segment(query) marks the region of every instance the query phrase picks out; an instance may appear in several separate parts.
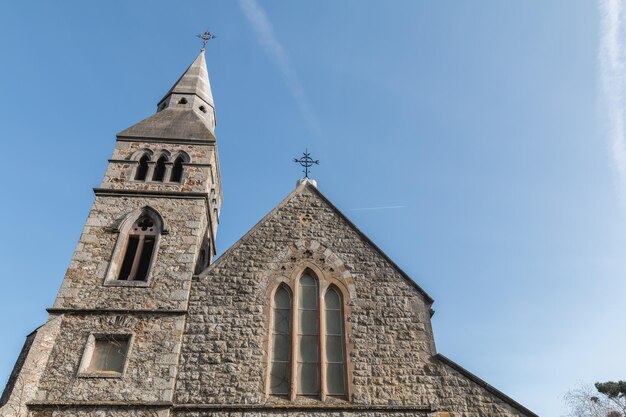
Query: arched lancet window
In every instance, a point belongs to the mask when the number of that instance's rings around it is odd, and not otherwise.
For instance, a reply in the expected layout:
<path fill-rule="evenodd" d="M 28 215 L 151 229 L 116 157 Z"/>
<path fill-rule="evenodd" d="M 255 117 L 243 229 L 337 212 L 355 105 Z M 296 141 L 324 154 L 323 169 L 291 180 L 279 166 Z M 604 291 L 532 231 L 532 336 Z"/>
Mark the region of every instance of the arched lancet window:
<path fill-rule="evenodd" d="M 343 306 L 342 298 L 338 290 L 331 286 L 327 291 L 324 298 L 325 316 L 325 366 L 326 394 L 332 396 L 345 396 L 346 392 L 345 368 L 346 368 L 344 339 Z"/>
<path fill-rule="evenodd" d="M 149 168 L 148 163 L 150 159 L 150 157 L 148 154 L 144 154 L 139 160 L 138 166 L 137 167 L 135 176 L 135 180 L 140 181 L 145 181 L 148 171 Z"/>
<path fill-rule="evenodd" d="M 137 219 L 130 229 L 128 233 L 123 253 L 124 253 L 117 277 L 118 280 L 135 281 L 146 281 L 149 273 L 156 245 L 156 241 L 160 231 L 155 222 L 148 214 L 144 214 Z"/>
<path fill-rule="evenodd" d="M 272 351 L 270 375 L 270 391 L 272 395 L 289 396 L 291 392 L 291 368 L 292 344 L 291 335 L 292 323 L 291 319 L 292 315 L 292 298 L 290 293 L 285 286 L 280 286 L 274 295 L 273 310 L 272 339 Z"/>
<path fill-rule="evenodd" d="M 155 181 L 161 182 L 164 180 L 166 169 L 166 163 L 168 159 L 164 154 L 163 156 L 159 157 L 156 164 L 152 180 Z"/>
<path fill-rule="evenodd" d="M 316 397 L 323 400 L 327 397 L 336 397 L 347 398 L 349 394 L 348 386 L 344 314 L 344 296 L 338 287 L 320 281 L 311 270 L 306 270 L 297 282 L 293 303 L 292 293 L 287 285 L 283 283 L 277 290 L 272 301 L 273 320 L 271 330 L 268 381 L 268 394 L 294 399 L 298 396 Z"/>
<path fill-rule="evenodd" d="M 173 182 L 181 182 L 183 173 L 183 165 L 184 159 L 182 156 L 178 156 L 175 160 L 173 164 L 171 176 L 170 181 Z"/>
<path fill-rule="evenodd" d="M 319 364 L 320 360 L 319 349 L 319 307 L 318 280 L 306 271 L 299 280 L 298 318 L 297 357 L 297 395 L 314 396 L 319 395 L 320 389 L 320 368 Z"/>

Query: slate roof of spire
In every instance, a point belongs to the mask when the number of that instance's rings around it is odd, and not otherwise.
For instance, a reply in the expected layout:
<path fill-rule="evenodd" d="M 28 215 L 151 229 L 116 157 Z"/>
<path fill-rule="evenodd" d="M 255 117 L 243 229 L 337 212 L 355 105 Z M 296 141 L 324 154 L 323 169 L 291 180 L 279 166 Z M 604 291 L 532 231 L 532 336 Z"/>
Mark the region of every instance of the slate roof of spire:
<path fill-rule="evenodd" d="M 204 51 L 201 51 L 192 64 L 187 69 L 163 98 L 162 101 L 170 95 L 173 94 L 194 94 L 198 96 L 210 105 L 214 106 L 213 98 L 210 85 Z"/>
<path fill-rule="evenodd" d="M 208 120 L 191 107 L 183 107 L 173 106 L 171 104 L 166 108 L 130 127 L 118 133 L 117 137 L 147 138 L 216 141 L 212 126 Z M 160 104 L 172 94 L 194 94 L 210 106 L 210 111 L 214 111 L 214 104 L 209 80 L 204 51 L 200 53 L 159 103 Z"/>

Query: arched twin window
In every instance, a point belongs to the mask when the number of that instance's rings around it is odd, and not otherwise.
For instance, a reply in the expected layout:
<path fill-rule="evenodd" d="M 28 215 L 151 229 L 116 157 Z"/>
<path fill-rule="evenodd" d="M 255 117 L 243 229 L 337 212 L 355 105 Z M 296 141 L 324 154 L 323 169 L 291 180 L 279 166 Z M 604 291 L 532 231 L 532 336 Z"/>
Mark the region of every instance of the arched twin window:
<path fill-rule="evenodd" d="M 269 394 L 291 398 L 298 396 L 321 397 L 330 396 L 347 397 L 345 337 L 343 321 L 343 302 L 341 292 L 334 286 L 328 287 L 321 298 L 319 281 L 311 271 L 307 270 L 300 278 L 296 287 L 295 304 L 293 295 L 289 288 L 283 284 L 275 292 L 273 302 L 273 316 L 271 346 L 271 361 L 269 373 Z"/>
<path fill-rule="evenodd" d="M 131 285 L 138 286 L 147 285 L 158 248 L 160 237 L 165 232 L 162 218 L 155 210 L 149 207 L 145 207 L 127 215 L 126 219 L 121 224 L 119 231 L 119 236 L 115 247 L 106 280 L 106 285 Z"/>
<path fill-rule="evenodd" d="M 139 158 L 134 177 L 135 181 L 144 181 L 165 182 L 169 177 L 169 182 L 173 182 L 178 183 L 182 182 L 184 170 L 184 164 L 189 162 L 189 158 L 187 154 L 180 151 L 171 164 L 169 153 L 162 151 L 155 162 L 151 162 L 152 158 L 152 151 L 145 151 Z"/>
<path fill-rule="evenodd" d="M 146 281 L 154 254 L 157 239 L 159 232 L 153 219 L 148 215 L 143 215 L 132 226 L 128 234 L 123 258 L 117 278 L 118 280 L 139 281 Z"/>

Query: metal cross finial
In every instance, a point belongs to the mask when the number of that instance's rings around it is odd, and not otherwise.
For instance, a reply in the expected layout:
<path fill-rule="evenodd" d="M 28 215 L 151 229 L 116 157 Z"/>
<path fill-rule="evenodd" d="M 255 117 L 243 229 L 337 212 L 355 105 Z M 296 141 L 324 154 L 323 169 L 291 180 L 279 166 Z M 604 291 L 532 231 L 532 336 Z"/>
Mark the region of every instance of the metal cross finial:
<path fill-rule="evenodd" d="M 210 40 L 215 38 L 215 35 L 211 34 L 208 30 L 201 34 L 196 35 L 197 37 L 201 39 L 203 43 L 201 51 L 204 51 L 206 46 L 206 43 Z"/>
<path fill-rule="evenodd" d="M 315 160 L 311 158 L 309 152 L 308 154 L 308 149 L 305 149 L 305 153 L 304 151 L 303 155 L 304 156 L 299 159 L 294 158 L 294 162 L 299 164 L 304 167 L 303 173 L 304 172 L 305 173 L 305 177 L 303 178 L 309 178 L 308 176 L 309 172 L 309 168 L 314 165 L 319 165 L 319 160 Z"/>

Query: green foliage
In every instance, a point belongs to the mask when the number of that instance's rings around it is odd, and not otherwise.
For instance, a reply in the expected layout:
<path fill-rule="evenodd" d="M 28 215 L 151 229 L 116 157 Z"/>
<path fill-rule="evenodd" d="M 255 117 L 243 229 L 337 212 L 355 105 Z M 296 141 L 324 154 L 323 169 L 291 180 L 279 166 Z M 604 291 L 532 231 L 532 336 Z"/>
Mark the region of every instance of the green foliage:
<path fill-rule="evenodd" d="M 600 383 L 598 382 L 594 384 L 599 393 L 603 394 L 612 399 L 626 398 L 626 381 L 620 381 L 616 382 L 608 381 L 609 382 Z"/>

